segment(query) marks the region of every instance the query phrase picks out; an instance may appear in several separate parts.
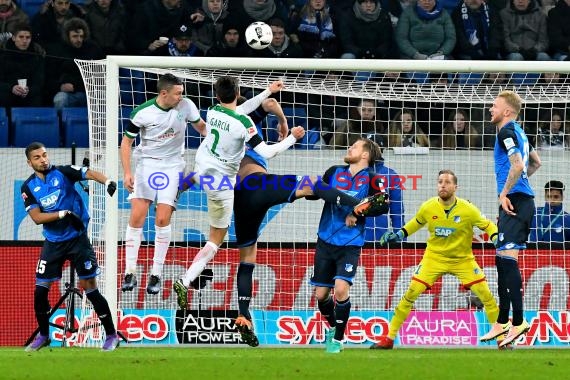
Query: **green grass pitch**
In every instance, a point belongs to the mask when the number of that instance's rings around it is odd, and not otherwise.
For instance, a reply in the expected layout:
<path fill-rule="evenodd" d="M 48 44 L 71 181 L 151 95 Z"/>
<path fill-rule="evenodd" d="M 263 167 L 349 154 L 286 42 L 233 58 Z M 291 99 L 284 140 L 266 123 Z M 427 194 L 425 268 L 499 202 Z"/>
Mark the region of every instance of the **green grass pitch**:
<path fill-rule="evenodd" d="M 388 351 L 349 348 L 337 355 L 326 354 L 323 349 L 309 348 L 183 348 L 158 347 L 154 348 L 120 348 L 113 352 L 102 352 L 96 349 L 74 348 L 46 348 L 34 353 L 27 353 L 21 348 L 0 348 L 0 379 L 135 379 L 185 379 L 217 379 L 221 380 L 238 379 L 313 379 L 341 380 L 350 379 L 415 379 L 472 379 L 476 380 L 497 379 L 547 379 L 551 380 L 568 378 L 570 371 L 569 351 L 562 349 L 519 349 L 512 351 L 500 351 L 492 349 L 399 349 Z"/>

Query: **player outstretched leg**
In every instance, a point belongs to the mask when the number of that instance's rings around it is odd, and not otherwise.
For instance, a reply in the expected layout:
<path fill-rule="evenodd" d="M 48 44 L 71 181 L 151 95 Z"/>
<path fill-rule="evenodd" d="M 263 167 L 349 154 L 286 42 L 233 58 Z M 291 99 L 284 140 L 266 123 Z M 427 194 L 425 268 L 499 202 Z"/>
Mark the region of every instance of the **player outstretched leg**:
<path fill-rule="evenodd" d="M 235 325 L 239 332 L 241 336 L 242 341 L 248 345 L 252 347 L 258 347 L 259 343 L 258 339 L 253 330 L 253 325 L 251 321 L 244 317 L 245 316 L 239 315 L 235 322 Z"/>
<path fill-rule="evenodd" d="M 365 216 L 370 213 L 376 213 L 378 210 L 387 208 L 389 203 L 387 194 L 383 192 L 380 192 L 365 198 L 359 203 L 354 207 L 353 212 L 358 215 Z"/>
<path fill-rule="evenodd" d="M 176 281 L 173 286 L 177 294 L 177 301 L 181 309 L 185 309 L 187 305 L 187 298 L 188 288 L 191 282 L 195 280 L 205 268 L 208 262 L 210 262 L 218 251 L 218 246 L 210 241 L 207 241 L 205 245 L 196 255 L 191 265 L 182 278 Z"/>
<path fill-rule="evenodd" d="M 406 292 L 395 309 L 395 313 L 390 322 L 388 335 L 380 338 L 381 339 L 370 347 L 372 349 L 392 349 L 393 347 L 394 341 L 401 326 L 407 318 L 415 301 L 426 289 L 426 285 L 418 281 L 412 280 L 407 291 Z"/>
<path fill-rule="evenodd" d="M 125 274 L 121 288 L 121 292 L 132 291 L 137 285 L 136 271 L 139 249 L 141 244 L 142 228 L 135 228 L 128 225 L 126 229 L 125 246 L 126 257 Z"/>

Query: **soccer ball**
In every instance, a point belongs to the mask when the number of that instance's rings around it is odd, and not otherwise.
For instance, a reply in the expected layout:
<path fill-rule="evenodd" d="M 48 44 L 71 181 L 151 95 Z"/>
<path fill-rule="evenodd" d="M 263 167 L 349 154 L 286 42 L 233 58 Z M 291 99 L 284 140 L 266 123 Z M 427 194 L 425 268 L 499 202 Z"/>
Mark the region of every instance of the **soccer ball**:
<path fill-rule="evenodd" d="M 254 49 L 259 50 L 263 49 L 270 45 L 273 38 L 272 30 L 270 26 L 263 22 L 254 22 L 248 26 L 245 32 L 245 38 L 247 43 L 250 47 Z"/>

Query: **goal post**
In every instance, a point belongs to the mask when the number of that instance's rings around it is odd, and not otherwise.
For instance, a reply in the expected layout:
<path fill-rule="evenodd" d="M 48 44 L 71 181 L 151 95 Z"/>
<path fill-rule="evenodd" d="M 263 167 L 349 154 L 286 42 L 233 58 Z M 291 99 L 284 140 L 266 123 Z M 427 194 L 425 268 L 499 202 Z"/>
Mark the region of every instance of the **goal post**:
<path fill-rule="evenodd" d="M 459 196 L 473 201 L 491 221 L 498 215 L 491 143 L 495 129 L 489 125 L 488 108 L 500 90 L 513 89 L 524 99 L 523 127 L 532 129 L 533 140 L 538 141 L 542 123 L 552 122 L 554 110 L 559 108 L 569 118 L 570 68 L 567 62 L 520 62 L 514 61 L 286 59 L 112 56 L 100 61 L 78 61 L 86 86 L 90 126 L 90 155 L 92 167 L 119 181 L 119 192 L 112 198 L 95 188 L 91 205 L 93 243 L 103 270 L 102 285 L 114 316 L 118 316 L 119 328 L 140 328 L 141 332 L 127 337 L 140 344 L 217 343 L 239 343 L 236 333 L 226 322 L 237 316 L 236 269 L 239 262 L 232 222 L 228 236 L 229 248 L 222 248 L 210 265 L 215 271 L 211 284 L 189 295 L 189 312 L 178 311 L 172 284 L 185 270 L 208 234 L 204 194 L 192 191 L 183 194 L 173 218 L 173 243 L 168 253 L 160 295 L 145 294 L 146 281 L 152 265 L 155 211 L 151 210 L 143 229 L 145 241 L 139 255 L 139 284 L 134 292 L 121 293 L 120 286 L 124 272 L 124 233 L 130 210 L 122 180 L 119 152 L 120 135 L 133 108 L 156 96 L 156 75 L 169 72 L 183 79 L 187 95 L 203 113 L 214 101 L 212 85 L 220 75 L 237 75 L 243 95 L 257 95 L 274 80 L 282 79 L 286 86 L 279 98 L 291 126 L 298 124 L 307 128 L 307 137 L 292 149 L 269 161 L 270 173 L 322 175 L 328 167 L 342 163 L 348 143 L 332 146 L 337 136 L 351 137 L 345 128 L 350 128 L 353 112 L 365 100 L 373 100 L 375 124 L 383 127 L 377 131 L 365 130 L 366 123 L 358 123 L 360 135 L 376 137 L 384 144 L 384 164 L 397 172 L 403 195 L 403 219 L 409 220 L 422 202 L 435 195 L 435 178 L 439 169 L 453 169 L 459 177 Z M 322 203 L 301 200 L 269 210 L 261 233 L 252 307 L 255 327 L 262 344 L 321 344 L 326 326 L 317 310 L 308 281 L 312 270 L 313 249 Z M 420 231 L 409 239 L 404 249 L 379 249 L 371 238 L 364 249 L 351 295 L 353 306 L 353 330 L 347 341 L 354 344 L 371 343 L 386 331 L 387 323 L 423 253 L 426 231 Z M 408 331 L 396 344 L 413 345 L 478 346 L 477 333 L 487 328 L 484 313 L 470 308 L 469 294 L 460 288 L 456 279 L 445 275 L 435 288 L 420 297 L 415 306 L 415 333 Z M 522 259 L 526 306 L 537 323 L 561 323 L 561 314 L 567 309 L 570 269 L 564 258 L 564 245 L 552 243 L 529 244 L 529 254 Z M 570 162 L 569 149 L 538 149 L 544 165 L 531 179 L 537 206 L 544 206 L 544 184 L 554 178 L 570 185 L 570 172 L 564 169 Z M 451 114 L 457 115 L 459 109 L 467 110 L 467 123 L 475 127 L 479 144 L 468 149 L 441 146 Z M 390 127 L 403 121 L 395 118 L 409 108 L 415 116 L 413 122 L 429 139 L 428 147 L 391 146 Z M 496 294 L 494 251 L 475 230 L 474 245 L 477 260 L 486 273 L 492 291 Z M 195 150 L 200 140 L 189 125 L 185 156 L 187 171 L 193 169 Z M 265 138 L 273 142 L 275 118 L 270 115 L 259 125 Z M 454 331 L 439 323 L 431 332 L 425 326 L 437 320 L 451 321 Z M 536 337 L 520 344 L 536 345 Z M 387 218 L 388 228 L 396 219 Z M 548 344 L 564 342 L 557 338 Z M 373 231 L 384 228 L 373 224 Z M 210 331 L 204 321 L 212 323 Z"/>

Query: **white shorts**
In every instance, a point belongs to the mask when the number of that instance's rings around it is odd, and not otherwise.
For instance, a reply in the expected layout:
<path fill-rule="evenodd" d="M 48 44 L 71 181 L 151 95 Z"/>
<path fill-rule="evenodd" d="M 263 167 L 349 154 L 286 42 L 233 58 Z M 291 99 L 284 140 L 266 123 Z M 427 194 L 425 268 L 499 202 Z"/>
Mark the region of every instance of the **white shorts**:
<path fill-rule="evenodd" d="M 210 190 L 206 189 L 208 213 L 209 225 L 216 228 L 228 228 L 231 222 L 234 198 L 234 190 Z"/>
<path fill-rule="evenodd" d="M 166 204 L 175 207 L 176 205 L 180 173 L 184 171 L 185 165 L 184 161 L 181 156 L 162 160 L 149 158 L 141 158 L 137 160 L 136 164 L 134 184 L 134 191 L 129 195 L 128 199 L 147 199 L 162 204 Z"/>

